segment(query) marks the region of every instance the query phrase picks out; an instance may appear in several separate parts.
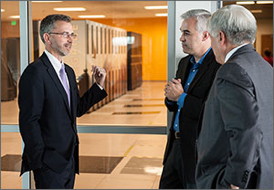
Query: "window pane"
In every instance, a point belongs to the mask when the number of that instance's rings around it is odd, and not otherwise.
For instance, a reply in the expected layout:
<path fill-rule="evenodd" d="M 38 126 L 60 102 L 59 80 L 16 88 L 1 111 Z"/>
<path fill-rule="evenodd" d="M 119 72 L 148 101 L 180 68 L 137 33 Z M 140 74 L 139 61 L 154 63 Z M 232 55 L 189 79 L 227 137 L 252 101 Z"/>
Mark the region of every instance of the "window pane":
<path fill-rule="evenodd" d="M 19 18 L 12 18 L 19 16 L 19 2 L 13 2 L 1 1 L 1 108 L 2 106 L 1 115 L 1 122 L 4 123 L 13 124 L 17 123 L 18 113 L 16 104 L 17 98 L 17 86 L 20 74 L 20 47 Z"/>
<path fill-rule="evenodd" d="M 76 176 L 75 189 L 158 189 L 159 181 L 162 170 L 162 157 L 164 153 L 164 149 L 166 144 L 166 135 L 147 135 L 125 134 L 79 134 L 80 146 L 80 173 L 82 174 Z"/>
<path fill-rule="evenodd" d="M 19 78 L 20 72 L 20 43 L 19 22 L 19 18 L 11 18 L 11 16 L 19 16 L 19 1 L 11 2 L 1 1 L 1 121 L 6 123 L 11 124 L 17 123 L 18 117 L 18 109 L 16 104 L 17 100 L 17 86 Z M 6 132 L 1 134 L 1 189 L 13 189 L 22 188 L 22 180 L 20 177 L 19 179 L 21 158 L 20 154 L 22 153 L 21 145 L 22 147 L 21 140 L 19 133 L 10 133 Z"/>
<path fill-rule="evenodd" d="M 105 18 L 93 19 L 80 19 L 78 15 L 90 14 L 89 10 L 85 12 L 57 12 L 53 10 L 54 7 L 67 6 L 73 7 L 79 5 L 79 1 L 64 2 L 58 3 L 32 3 L 34 55 L 35 60 L 43 53 L 44 46 L 39 36 L 39 23 L 45 15 L 44 12 L 48 14 L 54 14 L 59 13 L 66 14 L 72 17 L 74 32 L 79 35 L 74 41 L 73 48 L 70 54 L 64 58 L 65 62 L 74 68 L 76 75 L 81 96 L 94 82 L 91 70 L 91 65 L 99 65 L 107 70 L 106 89 L 108 93 L 108 97 L 91 108 L 89 113 L 78 119 L 78 125 L 108 125 L 147 126 L 147 127 L 156 125 L 163 126 L 167 125 L 166 109 L 164 105 L 164 94 L 163 90 L 167 75 L 167 17 L 155 17 L 156 10 L 145 10 L 144 5 L 166 5 L 168 2 L 124 1 L 109 1 L 109 6 L 105 6 L 105 2 L 93 1 L 83 1 L 81 5 L 85 7 L 87 10 L 96 8 L 92 14 L 96 14 L 105 15 Z M 4 111 L 2 113 L 2 124 L 18 124 L 18 109 L 16 95 L 16 83 L 18 79 L 19 50 L 13 48 L 12 53 L 16 52 L 16 56 L 8 56 L 9 59 L 15 59 L 10 66 L 10 88 L 6 87 L 4 91 L 8 97 L 16 96 L 1 104 Z M 19 47 L 19 34 L 18 21 L 15 20 L 12 25 L 13 29 L 1 35 L 13 35 L 12 47 Z M 129 11 L 119 11 L 126 8 Z M 17 28 L 17 33 L 14 33 L 14 28 Z M 14 10 L 14 5 L 9 7 Z M 160 11 L 167 12 L 167 10 L 161 10 Z"/>

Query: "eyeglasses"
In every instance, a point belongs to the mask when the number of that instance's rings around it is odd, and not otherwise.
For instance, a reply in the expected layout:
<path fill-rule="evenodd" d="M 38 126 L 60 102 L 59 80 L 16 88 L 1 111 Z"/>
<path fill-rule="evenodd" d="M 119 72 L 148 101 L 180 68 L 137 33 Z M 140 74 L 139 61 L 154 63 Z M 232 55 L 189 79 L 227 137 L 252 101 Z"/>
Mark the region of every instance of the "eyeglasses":
<path fill-rule="evenodd" d="M 78 34 L 73 33 L 69 34 L 68 32 L 58 33 L 51 32 L 47 34 L 51 34 L 62 35 L 63 38 L 67 38 L 71 37 L 72 39 L 76 39 L 77 35 Z"/>

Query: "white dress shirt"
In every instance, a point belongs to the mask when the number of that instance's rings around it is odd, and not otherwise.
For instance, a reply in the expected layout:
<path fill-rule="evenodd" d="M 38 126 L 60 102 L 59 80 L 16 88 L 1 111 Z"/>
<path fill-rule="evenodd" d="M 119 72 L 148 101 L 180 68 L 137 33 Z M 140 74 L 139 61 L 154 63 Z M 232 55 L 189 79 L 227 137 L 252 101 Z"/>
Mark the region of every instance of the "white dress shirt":
<path fill-rule="evenodd" d="M 228 52 L 225 58 L 225 59 L 224 63 L 228 62 L 227 61 L 233 54 L 234 53 L 240 48 L 248 44 L 249 43 L 245 43 L 241 45 L 234 48 Z"/>

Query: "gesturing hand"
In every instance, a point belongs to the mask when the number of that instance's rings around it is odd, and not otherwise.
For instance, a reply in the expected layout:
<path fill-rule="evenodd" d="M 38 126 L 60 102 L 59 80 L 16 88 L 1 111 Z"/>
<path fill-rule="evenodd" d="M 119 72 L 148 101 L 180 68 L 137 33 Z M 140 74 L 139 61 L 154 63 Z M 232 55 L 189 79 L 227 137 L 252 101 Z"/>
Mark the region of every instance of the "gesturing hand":
<path fill-rule="evenodd" d="M 106 73 L 105 69 L 94 65 L 92 65 L 92 69 L 93 75 L 95 79 L 95 80 L 98 84 L 104 88 L 105 79 L 106 77 Z"/>

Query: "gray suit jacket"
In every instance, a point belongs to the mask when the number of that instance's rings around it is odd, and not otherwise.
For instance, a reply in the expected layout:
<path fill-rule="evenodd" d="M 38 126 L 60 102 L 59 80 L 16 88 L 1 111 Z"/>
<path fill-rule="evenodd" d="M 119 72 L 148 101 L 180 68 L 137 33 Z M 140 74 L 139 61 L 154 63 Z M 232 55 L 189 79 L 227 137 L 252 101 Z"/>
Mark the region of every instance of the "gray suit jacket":
<path fill-rule="evenodd" d="M 208 98 L 205 108 L 201 132 L 198 141 L 198 163 L 196 171 L 196 180 L 198 188 L 229 188 L 230 183 L 241 188 L 252 188 L 273 189 L 273 69 L 254 49 L 251 44 L 239 48 L 225 64 L 221 66 L 217 73 Z"/>

